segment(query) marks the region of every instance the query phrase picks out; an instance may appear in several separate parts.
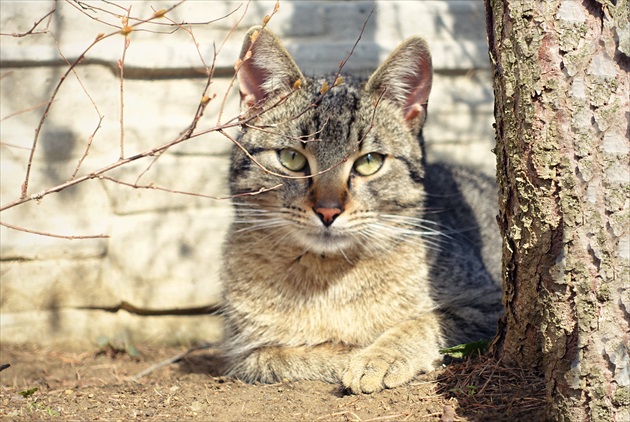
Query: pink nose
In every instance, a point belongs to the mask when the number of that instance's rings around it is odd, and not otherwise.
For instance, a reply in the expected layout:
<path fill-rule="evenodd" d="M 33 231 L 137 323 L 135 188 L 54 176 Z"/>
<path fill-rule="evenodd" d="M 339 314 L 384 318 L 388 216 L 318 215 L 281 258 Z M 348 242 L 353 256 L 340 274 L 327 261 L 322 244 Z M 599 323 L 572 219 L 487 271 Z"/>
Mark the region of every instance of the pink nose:
<path fill-rule="evenodd" d="M 330 226 L 334 221 L 338 215 L 342 214 L 342 210 L 338 208 L 325 208 L 321 207 L 319 208 L 315 208 L 314 210 L 321 220 L 326 227 Z"/>

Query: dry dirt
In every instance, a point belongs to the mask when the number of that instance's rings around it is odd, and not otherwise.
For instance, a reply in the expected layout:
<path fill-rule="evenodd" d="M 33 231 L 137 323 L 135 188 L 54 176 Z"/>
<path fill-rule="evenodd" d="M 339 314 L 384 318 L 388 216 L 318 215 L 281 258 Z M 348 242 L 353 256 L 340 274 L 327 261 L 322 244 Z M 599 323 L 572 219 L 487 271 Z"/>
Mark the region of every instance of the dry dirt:
<path fill-rule="evenodd" d="M 494 421 L 542 420 L 539 412 L 543 409 L 542 384 L 537 378 L 516 369 L 503 368 L 495 362 L 484 358 L 453 364 L 438 372 L 422 377 L 403 387 L 370 395 L 348 395 L 337 386 L 318 382 L 287 382 L 270 385 L 250 385 L 218 375 L 219 362 L 210 349 L 194 350 L 176 362 L 160 366 L 155 365 L 186 352 L 186 348 L 162 348 L 140 347 L 137 358 L 110 346 L 81 353 L 70 353 L 57 350 L 3 344 L 0 350 L 0 364 L 12 365 L 0 372 L 0 419 L 17 421 L 38 420 L 125 421 L 135 419 L 154 421 L 179 421 L 183 420 L 218 421 L 459 421 L 467 420 Z M 136 381 L 131 378 L 148 369 L 149 373 Z"/>

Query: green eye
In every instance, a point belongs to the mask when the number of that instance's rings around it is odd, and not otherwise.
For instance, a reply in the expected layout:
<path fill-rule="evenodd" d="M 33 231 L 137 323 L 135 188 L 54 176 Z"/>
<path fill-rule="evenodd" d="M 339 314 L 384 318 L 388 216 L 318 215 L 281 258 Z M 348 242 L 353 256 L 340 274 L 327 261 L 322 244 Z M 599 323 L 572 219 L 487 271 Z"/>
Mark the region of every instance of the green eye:
<path fill-rule="evenodd" d="M 363 176 L 368 176 L 374 174 L 381 168 L 384 161 L 384 156 L 378 153 L 369 153 L 362 156 L 356 160 L 354 164 L 354 168 L 356 172 Z"/>
<path fill-rule="evenodd" d="M 281 164 L 288 169 L 292 171 L 298 172 L 304 170 L 307 164 L 307 160 L 304 155 L 292 149 L 285 149 L 278 151 L 278 158 Z"/>

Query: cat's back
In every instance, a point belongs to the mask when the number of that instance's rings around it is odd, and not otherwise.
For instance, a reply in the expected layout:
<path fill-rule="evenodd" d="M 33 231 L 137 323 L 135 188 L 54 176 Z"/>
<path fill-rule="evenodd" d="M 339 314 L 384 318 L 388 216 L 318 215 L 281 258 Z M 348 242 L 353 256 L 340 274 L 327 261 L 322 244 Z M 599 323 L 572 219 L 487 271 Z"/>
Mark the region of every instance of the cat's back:
<path fill-rule="evenodd" d="M 483 338 L 491 338 L 494 333 L 497 315 L 502 311 L 500 274 L 501 270 L 501 242 L 496 218 L 498 206 L 497 186 L 494 179 L 475 169 L 446 163 L 434 163 L 426 165 L 426 205 L 423 217 L 440 233 L 430 240 L 430 275 L 434 299 L 446 317 L 445 329 L 447 336 L 455 342 L 467 342 Z"/>
<path fill-rule="evenodd" d="M 426 168 L 426 207 L 425 214 L 431 220 L 442 226 L 447 235 L 445 243 L 452 247 L 464 248 L 481 259 L 494 281 L 498 283 L 500 278 L 501 254 L 501 242 L 496 219 L 498 208 L 498 195 L 496 182 L 493 178 L 476 169 L 464 166 L 441 162 L 429 163 Z"/>

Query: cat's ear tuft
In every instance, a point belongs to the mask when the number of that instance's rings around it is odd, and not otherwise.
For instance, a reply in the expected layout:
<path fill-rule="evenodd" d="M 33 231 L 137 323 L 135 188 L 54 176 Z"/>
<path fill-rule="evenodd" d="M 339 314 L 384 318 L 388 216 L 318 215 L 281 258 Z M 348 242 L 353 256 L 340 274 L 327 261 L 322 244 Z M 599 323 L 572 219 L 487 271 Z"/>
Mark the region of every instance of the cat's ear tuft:
<path fill-rule="evenodd" d="M 410 126 L 418 128 L 422 126 L 426 117 L 428 99 L 432 83 L 432 63 L 428 45 L 422 37 L 411 37 L 402 43 L 371 76 L 366 86 L 367 90 L 383 96 L 402 108 L 405 122 Z"/>
<path fill-rule="evenodd" d="M 287 93 L 301 85 L 303 77 L 299 69 L 289 54 L 275 35 L 270 31 L 258 26 L 250 29 L 245 37 L 239 58 L 235 66 L 239 83 L 241 98 L 241 106 L 244 111 L 259 106 L 272 94 Z"/>

